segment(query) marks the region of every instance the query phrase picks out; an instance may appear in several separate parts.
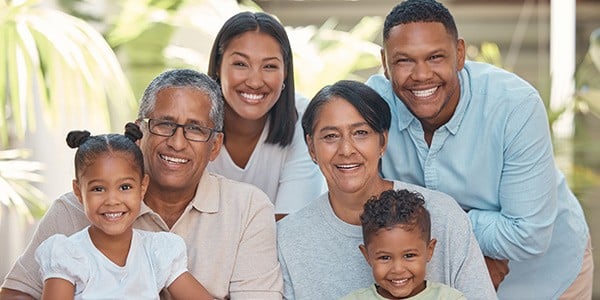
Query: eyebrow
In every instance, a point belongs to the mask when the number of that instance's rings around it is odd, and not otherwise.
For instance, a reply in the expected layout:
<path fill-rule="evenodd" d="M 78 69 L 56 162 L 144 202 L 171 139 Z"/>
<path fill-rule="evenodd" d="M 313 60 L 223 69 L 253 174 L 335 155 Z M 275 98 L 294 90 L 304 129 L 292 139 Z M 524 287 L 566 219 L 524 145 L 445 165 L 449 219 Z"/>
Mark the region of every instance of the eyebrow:
<path fill-rule="evenodd" d="M 365 121 L 363 122 L 361 122 L 350 124 L 349 128 L 354 129 L 365 125 L 370 127 L 368 123 Z M 322 128 L 318 131 L 321 132 L 331 130 L 339 130 L 339 127 L 335 126 L 326 126 Z"/>
<path fill-rule="evenodd" d="M 250 59 L 249 55 L 246 54 L 241 52 L 234 51 L 230 56 L 232 56 L 236 55 L 241 56 L 247 59 Z M 272 56 L 274 57 L 267 57 L 262 59 L 262 61 L 266 61 L 273 60 L 281 61 L 283 60 L 276 56 Z"/>

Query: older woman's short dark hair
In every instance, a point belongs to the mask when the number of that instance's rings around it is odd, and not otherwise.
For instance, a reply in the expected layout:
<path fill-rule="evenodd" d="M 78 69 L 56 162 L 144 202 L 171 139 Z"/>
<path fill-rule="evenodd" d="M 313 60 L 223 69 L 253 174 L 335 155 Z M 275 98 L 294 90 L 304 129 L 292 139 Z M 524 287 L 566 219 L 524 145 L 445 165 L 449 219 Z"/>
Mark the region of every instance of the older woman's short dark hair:
<path fill-rule="evenodd" d="M 305 111 L 302 120 L 302 127 L 305 136 L 313 136 L 315 123 L 322 106 L 335 98 L 341 98 L 347 101 L 356 108 L 359 113 L 365 120 L 376 132 L 381 133 L 389 131 L 391 123 L 391 114 L 389 106 L 381 96 L 370 87 L 363 83 L 351 80 L 342 80 L 330 85 L 323 87 L 313 98 L 310 102 Z"/>

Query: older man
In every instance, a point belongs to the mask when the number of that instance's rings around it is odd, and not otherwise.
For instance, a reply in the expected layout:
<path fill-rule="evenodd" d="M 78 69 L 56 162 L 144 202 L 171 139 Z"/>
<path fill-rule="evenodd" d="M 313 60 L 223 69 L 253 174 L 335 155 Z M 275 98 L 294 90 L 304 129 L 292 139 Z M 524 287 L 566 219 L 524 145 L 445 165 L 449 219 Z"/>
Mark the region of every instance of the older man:
<path fill-rule="evenodd" d="M 267 196 L 256 187 L 224 178 L 205 171 L 207 164 L 216 157 L 222 144 L 223 102 L 219 86 L 207 76 L 191 70 L 182 69 L 165 72 L 153 80 L 146 90 L 140 106 L 137 120 L 144 133 L 140 146 L 144 155 L 146 170 L 150 177 L 150 182 L 139 217 L 134 224 L 135 228 L 153 231 L 171 231 L 183 237 L 187 245 L 190 271 L 207 289 L 215 298 L 248 299 L 280 299 L 282 295 L 282 279 L 276 251 L 274 209 Z M 40 298 L 43 285 L 34 256 L 35 249 L 44 240 L 55 233 L 72 234 L 88 225 L 82 206 L 72 193 L 66 193 L 55 201 L 40 223 L 31 243 L 6 277 L 0 293 L 0 299 L 19 299 Z"/>

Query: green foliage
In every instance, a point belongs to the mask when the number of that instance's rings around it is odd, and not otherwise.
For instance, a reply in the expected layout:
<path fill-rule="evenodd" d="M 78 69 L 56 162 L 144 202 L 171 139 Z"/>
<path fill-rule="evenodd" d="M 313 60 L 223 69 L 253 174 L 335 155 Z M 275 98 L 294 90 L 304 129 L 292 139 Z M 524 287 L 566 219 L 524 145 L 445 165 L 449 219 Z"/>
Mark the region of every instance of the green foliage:
<path fill-rule="evenodd" d="M 319 28 L 312 26 L 293 28 L 286 28 L 290 38 L 294 54 L 295 82 L 297 90 L 304 95 L 310 98 L 322 87 L 343 79 L 353 79 L 362 81 L 367 80 L 359 75 L 358 71 L 380 67 L 380 47 L 372 42 L 382 26 L 383 19 L 379 17 L 365 17 L 348 32 L 335 29 L 337 24 L 334 19 L 330 19 Z"/>
<path fill-rule="evenodd" d="M 120 131 L 125 121 L 130 120 L 137 104 L 116 56 L 104 39 L 93 27 L 84 21 L 59 11 L 38 6 L 38 0 L 12 1 L 0 0 L 0 149 L 13 147 L 23 141 L 27 133 L 33 133 L 40 127 L 52 129 L 64 128 L 68 119 L 75 118 L 84 121 L 98 120 L 104 124 L 111 124 Z M 0 151 L 0 202 L 15 209 L 18 213 L 28 219 L 40 217 L 46 209 L 43 194 L 34 186 L 43 179 L 37 172 L 42 169 L 39 163 L 26 160 L 30 153 L 24 150 L 13 149 Z"/>
<path fill-rule="evenodd" d="M 22 149 L 14 149 L 12 150 L 0 150 L 0 203 L 15 210 L 20 215 L 25 219 L 30 222 L 42 216 L 46 210 L 47 206 L 42 200 L 44 195 L 34 184 L 44 181 L 42 177 L 39 173 L 43 168 L 42 163 L 25 160 L 31 155 L 30 151 Z"/>
<path fill-rule="evenodd" d="M 0 2 L 0 92 L 0 141 L 3 146 L 8 146 L 11 138 L 21 141 L 27 131 L 34 132 L 37 126 L 47 126 L 52 127 L 64 120 L 64 115 L 79 116 L 93 111 L 95 118 L 103 119 L 106 124 L 117 123 L 119 128 L 124 120 L 128 119 L 136 106 L 130 87 L 112 50 L 101 35 L 86 22 L 61 12 L 37 6 L 37 1 Z M 45 124 L 35 124 L 39 114 Z"/>

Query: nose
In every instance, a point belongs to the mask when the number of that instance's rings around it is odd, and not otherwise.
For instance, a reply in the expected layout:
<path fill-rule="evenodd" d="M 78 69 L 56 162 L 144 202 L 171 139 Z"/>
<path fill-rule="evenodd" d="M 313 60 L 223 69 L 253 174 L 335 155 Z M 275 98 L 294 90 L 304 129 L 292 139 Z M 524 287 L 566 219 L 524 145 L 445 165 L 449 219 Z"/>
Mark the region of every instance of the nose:
<path fill-rule="evenodd" d="M 392 266 L 391 272 L 395 273 L 396 274 L 401 274 L 405 272 L 406 270 L 406 268 L 402 259 L 394 259 Z"/>
<path fill-rule="evenodd" d="M 431 68 L 427 62 L 417 62 L 414 67 L 411 76 L 412 79 L 416 81 L 425 81 L 431 78 L 432 74 L 432 72 Z"/>
<path fill-rule="evenodd" d="M 187 143 L 187 140 L 184 135 L 184 131 L 183 127 L 180 127 L 176 128 L 175 132 L 172 136 L 167 138 L 167 145 L 173 149 L 178 151 L 184 148 Z"/>
<path fill-rule="evenodd" d="M 249 87 L 253 89 L 257 89 L 261 88 L 264 84 L 263 78 L 262 74 L 260 70 L 252 69 L 248 72 L 248 76 L 245 83 Z"/>
<path fill-rule="evenodd" d="M 355 152 L 356 150 L 353 139 L 349 137 L 341 137 L 338 151 L 341 155 L 348 156 L 349 156 Z"/>

